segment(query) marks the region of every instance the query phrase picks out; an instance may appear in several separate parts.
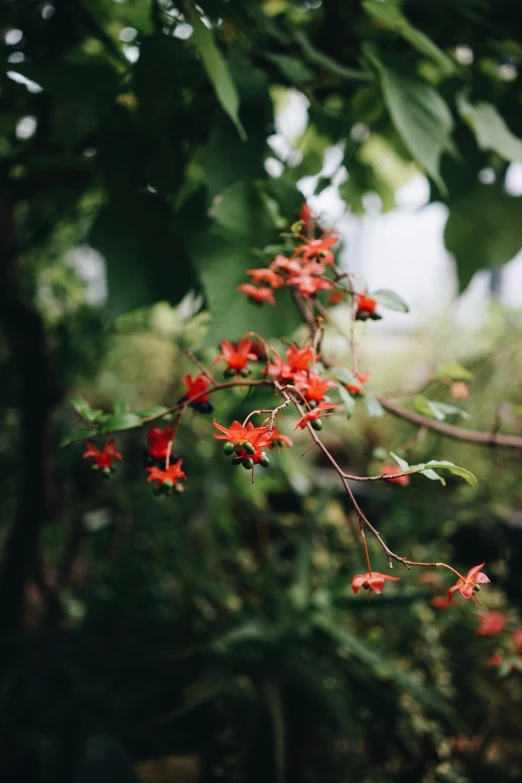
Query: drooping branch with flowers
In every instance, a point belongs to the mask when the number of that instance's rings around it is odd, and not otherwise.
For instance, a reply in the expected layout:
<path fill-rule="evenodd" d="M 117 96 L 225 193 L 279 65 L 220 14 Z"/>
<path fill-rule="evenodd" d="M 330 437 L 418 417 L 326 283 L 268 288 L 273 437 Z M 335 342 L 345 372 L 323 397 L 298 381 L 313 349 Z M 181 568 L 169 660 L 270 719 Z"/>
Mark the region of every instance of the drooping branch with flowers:
<path fill-rule="evenodd" d="M 386 581 L 399 581 L 400 577 L 382 573 L 373 568 L 366 539 L 368 531 L 382 548 L 391 569 L 394 561 L 405 567 L 443 568 L 452 572 L 458 580 L 449 590 L 447 602 L 457 590 L 466 599 L 477 598 L 479 585 L 489 582 L 480 565 L 474 566 L 465 577 L 449 564 L 441 562 L 420 562 L 393 552 L 359 505 L 351 486 L 353 482 L 384 481 L 405 487 L 415 473 L 445 483 L 440 473 L 450 472 L 476 487 L 476 479 L 469 471 L 444 460 L 412 465 L 390 452 L 391 461 L 383 460 L 379 475 L 359 476 L 346 473 L 319 435 L 325 420 L 344 411 L 351 415 L 355 398 L 364 396 L 400 417 L 402 409 L 393 400 L 366 392 L 369 373 L 360 370 L 354 334 L 354 322 L 382 319 L 382 307 L 406 312 L 408 308 L 396 293 L 384 290 L 369 292 L 359 277 L 339 267 L 333 249 L 339 242 L 336 233 L 320 231 L 309 208 L 305 203 L 300 219 L 285 236 L 291 238 L 294 248 L 285 255 L 279 254 L 265 267 L 247 269 L 250 281 L 238 285 L 237 296 L 244 295 L 259 306 L 277 306 L 278 290 L 288 287 L 308 333 L 301 345 L 290 344 L 283 355 L 257 333 L 247 332 L 238 343 L 223 339 L 214 364 L 221 367 L 225 381 L 218 382 L 207 367 L 188 351 L 199 372 L 182 377 L 184 395 L 173 405 L 145 415 L 128 414 L 124 424 L 116 417 L 93 409 L 80 397 L 71 402 L 90 429 L 73 432 L 68 442 L 89 437 L 83 457 L 92 460 L 92 468 L 107 478 L 115 471 L 114 461 L 122 459 L 113 436 L 120 429 L 153 425 L 148 431 L 144 460 L 147 481 L 153 484 L 155 494 L 165 496 L 185 491 L 190 479 L 183 470 L 183 459 L 175 450 L 176 435 L 189 408 L 200 414 L 213 413 L 212 395 L 237 387 L 253 392 L 260 387 L 271 389 L 276 400 L 270 409 L 253 409 L 243 421 L 220 422 L 213 418 L 214 438 L 221 441 L 224 455 L 250 473 L 253 483 L 258 468 L 269 468 L 269 451 L 293 447 L 293 441 L 279 430 L 280 418 L 294 410 L 293 430 L 307 432 L 311 440 L 310 446 L 320 450 L 338 476 L 358 519 L 366 572 L 352 576 L 352 590 L 357 594 L 361 588 L 380 596 Z M 331 318 L 328 307 L 349 302 L 351 317 L 347 337 L 352 364 L 350 369 L 333 365 L 323 351 L 323 336 Z M 457 364 L 442 369 L 440 379 L 456 388 L 453 400 L 462 399 L 467 392 L 466 369 Z M 406 411 L 404 418 L 425 428 L 441 424 L 440 415 L 430 418 L 430 401 L 417 395 L 417 411 Z M 105 445 L 100 448 L 92 442 L 93 433 L 106 436 Z M 450 437 L 456 437 L 454 430 L 461 429 L 472 436 L 473 432 L 445 424 Z M 163 429 L 156 424 L 162 419 L 168 422 Z"/>

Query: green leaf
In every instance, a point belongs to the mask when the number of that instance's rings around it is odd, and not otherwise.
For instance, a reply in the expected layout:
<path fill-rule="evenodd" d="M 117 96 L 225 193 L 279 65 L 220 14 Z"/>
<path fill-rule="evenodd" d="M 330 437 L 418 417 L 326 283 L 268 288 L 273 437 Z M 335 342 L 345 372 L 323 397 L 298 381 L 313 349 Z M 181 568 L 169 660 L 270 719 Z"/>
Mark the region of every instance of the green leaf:
<path fill-rule="evenodd" d="M 432 460 L 424 464 L 425 469 L 442 470 L 461 477 L 474 488 L 477 489 L 479 485 L 478 480 L 472 472 L 464 468 L 457 466 L 450 462 L 443 461 Z M 411 469 L 416 470 L 419 466 L 412 466 Z"/>
<path fill-rule="evenodd" d="M 461 116 L 468 124 L 475 134 L 478 146 L 483 150 L 496 152 L 503 160 L 522 162 L 522 139 L 518 138 L 511 132 L 493 104 L 484 101 L 473 105 L 468 100 L 468 91 L 462 91 L 456 95 L 456 105 Z"/>
<path fill-rule="evenodd" d="M 69 402 L 76 412 L 85 420 L 93 424 L 99 421 L 103 413 L 101 410 L 92 408 L 88 402 L 82 396 L 77 396 L 69 398 Z"/>
<path fill-rule="evenodd" d="M 423 395 L 416 395 L 413 401 L 413 406 L 414 410 L 421 414 L 434 418 L 439 421 L 443 421 L 448 416 L 453 415 L 457 415 L 467 419 L 471 416 L 464 410 L 453 405 L 442 402 L 430 400 Z"/>
<path fill-rule="evenodd" d="M 213 210 L 214 225 L 194 238 L 192 246 L 193 263 L 199 274 L 212 322 L 207 339 L 207 344 L 214 344 L 223 339 L 233 340 L 239 338 L 247 331 L 257 331 L 267 338 L 289 334 L 300 324 L 300 317 L 289 291 L 284 289 L 275 292 L 276 306 L 272 307 L 266 303 L 260 305 L 252 302 L 243 294 L 236 290 L 239 285 L 250 282 L 245 270 L 259 265 L 251 250 L 273 243 L 277 238 L 278 232 L 264 196 L 263 186 L 259 183 L 246 181 L 235 183 L 225 190 Z M 270 196 L 277 199 L 277 193 L 271 191 Z"/>
<path fill-rule="evenodd" d="M 163 300 L 167 300 L 174 304 L 181 300 L 194 282 L 182 232 L 178 233 L 174 224 L 168 203 L 157 195 L 150 193 L 131 193 L 116 197 L 99 210 L 89 235 L 89 241 L 105 258 L 107 265 L 109 314 L 113 317 L 125 312 Z"/>
<path fill-rule="evenodd" d="M 141 419 L 136 413 L 122 413 L 109 415 L 100 428 L 100 434 L 110 433 L 141 426 Z"/>
<path fill-rule="evenodd" d="M 184 6 L 187 14 L 187 18 L 194 31 L 193 37 L 195 42 L 205 70 L 214 88 L 217 98 L 223 109 L 233 122 L 242 140 L 246 140 L 246 134 L 239 118 L 239 96 L 235 84 L 232 79 L 227 63 L 216 43 L 213 30 L 205 25 L 191 0 L 187 0 Z"/>
<path fill-rule="evenodd" d="M 384 414 L 384 409 L 381 404 L 377 398 L 371 395 L 365 395 L 365 402 L 367 415 L 371 417 L 382 417 Z"/>
<path fill-rule="evenodd" d="M 432 40 L 421 31 L 412 25 L 396 6 L 377 0 L 364 0 L 363 9 L 381 24 L 395 32 L 406 40 L 420 53 L 430 58 L 438 64 L 446 75 L 456 72 L 456 65 Z"/>
<path fill-rule="evenodd" d="M 68 435 L 64 436 L 60 442 L 60 447 L 64 447 L 74 442 L 86 440 L 86 439 L 94 436 L 97 434 L 97 430 L 93 429 L 76 429 L 71 431 Z"/>
<path fill-rule="evenodd" d="M 402 472 L 408 472 L 410 469 L 409 463 L 405 460 L 397 455 L 393 452 L 390 452 L 390 455 L 395 461 L 399 466 L 401 468 Z"/>
<path fill-rule="evenodd" d="M 341 384 L 337 389 L 342 402 L 345 407 L 347 417 L 349 420 L 352 416 L 355 408 L 355 400 Z"/>
<path fill-rule="evenodd" d="M 450 138 L 454 125 L 450 110 L 438 91 L 431 85 L 419 77 L 399 59 L 382 55 L 374 45 L 366 44 L 363 48 L 379 73 L 384 100 L 392 120 L 404 143 L 413 157 L 433 180 L 444 194 L 447 192 L 439 171 L 441 157 L 444 151 L 455 153 L 454 146 Z"/>
<path fill-rule="evenodd" d="M 343 79 L 354 81 L 370 82 L 374 79 L 372 73 L 349 68 L 339 63 L 328 55 L 323 53 L 314 46 L 307 35 L 301 28 L 294 32 L 294 38 L 296 42 L 300 47 L 303 55 L 309 62 Z"/>
<path fill-rule="evenodd" d="M 89 63 L 75 63 L 64 60 L 51 60 L 44 62 L 34 62 L 26 61 L 12 65 L 10 69 L 19 73 L 36 82 L 44 89 L 64 103 L 75 107 L 83 114 L 86 110 L 100 112 L 113 102 L 120 87 L 120 81 L 117 71 L 106 62 L 92 59 Z"/>
<path fill-rule="evenodd" d="M 436 378 L 443 379 L 448 379 L 455 381 L 466 381 L 471 380 L 473 376 L 470 371 L 457 361 L 446 363 L 437 374 Z"/>
<path fill-rule="evenodd" d="M 286 55 L 267 53 L 266 55 L 267 59 L 274 63 L 286 79 L 292 83 L 298 85 L 312 80 L 314 75 L 312 71 L 298 58 L 292 56 Z"/>
<path fill-rule="evenodd" d="M 511 196 L 492 185 L 478 185 L 449 203 L 450 211 L 444 234 L 446 249 L 455 256 L 460 290 L 464 291 L 477 271 L 488 267 L 502 265 L 513 259 L 522 246 L 522 197 Z"/>
<path fill-rule="evenodd" d="M 371 297 L 384 307 L 388 309 L 405 313 L 409 312 L 409 308 L 406 302 L 394 291 L 386 289 L 380 289 L 371 293 Z"/>
<path fill-rule="evenodd" d="M 136 415 L 143 419 L 162 416 L 164 414 L 168 413 L 168 408 L 164 406 L 152 406 L 152 407 L 140 410 L 136 412 Z"/>

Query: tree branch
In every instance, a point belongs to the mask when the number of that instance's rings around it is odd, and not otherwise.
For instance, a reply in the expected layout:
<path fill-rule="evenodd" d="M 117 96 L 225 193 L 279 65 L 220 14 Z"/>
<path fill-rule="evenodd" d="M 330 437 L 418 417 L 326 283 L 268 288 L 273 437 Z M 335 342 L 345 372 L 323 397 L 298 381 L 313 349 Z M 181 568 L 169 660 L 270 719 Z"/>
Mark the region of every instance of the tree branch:
<path fill-rule="evenodd" d="M 394 401 L 384 396 L 377 395 L 377 399 L 385 410 L 392 415 L 412 424 L 434 431 L 449 438 L 481 446 L 498 447 L 518 450 L 522 450 L 522 436 L 501 434 L 493 432 L 476 431 L 438 421 L 409 410 L 403 407 Z"/>

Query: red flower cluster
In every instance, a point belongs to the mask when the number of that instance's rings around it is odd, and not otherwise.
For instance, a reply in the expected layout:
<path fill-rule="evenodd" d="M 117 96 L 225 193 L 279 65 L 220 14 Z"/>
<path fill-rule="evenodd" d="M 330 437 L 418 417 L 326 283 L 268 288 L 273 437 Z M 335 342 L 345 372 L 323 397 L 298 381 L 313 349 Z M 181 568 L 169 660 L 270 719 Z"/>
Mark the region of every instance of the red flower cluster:
<path fill-rule="evenodd" d="M 223 451 L 228 456 L 234 455 L 233 461 L 234 465 L 242 464 L 245 469 L 253 469 L 256 464 L 267 468 L 269 464 L 269 459 L 264 450 L 272 446 L 272 437 L 269 433 L 270 429 L 268 425 L 255 428 L 250 421 L 246 426 L 241 425 L 238 421 L 234 421 L 228 429 L 213 420 L 214 425 L 222 434 L 213 434 L 216 439 L 225 440 Z M 278 433 L 278 441 L 282 442 L 283 436 Z"/>
<path fill-rule="evenodd" d="M 163 469 L 156 467 L 151 467 L 147 468 L 148 475 L 147 482 L 156 481 L 155 494 L 171 494 L 172 491 L 179 492 L 184 492 L 184 486 L 179 482 L 182 478 L 187 479 L 186 475 L 182 469 L 182 460 L 178 459 L 177 461 L 170 464 Z"/>
<path fill-rule="evenodd" d="M 107 477 L 116 470 L 113 464 L 114 459 L 123 460 L 122 456 L 116 449 L 116 444 L 115 440 L 108 440 L 101 451 L 94 443 L 86 441 L 86 450 L 83 455 L 84 459 L 89 458 L 93 459 L 92 469 L 101 472 L 104 477 Z"/>
<path fill-rule="evenodd" d="M 480 624 L 476 631 L 476 636 L 484 636 L 497 635 L 503 631 L 507 622 L 507 618 L 505 614 L 496 610 L 492 610 L 482 613 L 479 618 Z"/>
<path fill-rule="evenodd" d="M 247 377 L 250 373 L 248 366 L 248 361 L 257 361 L 257 354 L 252 352 L 253 341 L 244 337 L 237 345 L 225 340 L 221 341 L 221 349 L 222 353 L 214 360 L 214 365 L 223 358 L 227 363 L 227 367 L 224 372 L 226 378 L 232 377 L 239 373 L 243 377 Z"/>
<path fill-rule="evenodd" d="M 270 305 L 275 306 L 274 291 L 285 286 L 295 287 L 301 296 L 306 299 L 314 296 L 321 290 L 333 290 L 334 282 L 325 275 L 327 267 L 333 267 L 335 259 L 331 247 L 339 241 L 337 236 L 326 233 L 320 238 L 305 238 L 302 244 L 295 248 L 290 259 L 279 254 L 267 268 L 259 268 L 246 270 L 252 281 L 241 285 L 236 289 L 246 295 L 253 301 L 260 303 L 267 301 Z M 301 211 L 301 220 L 306 233 L 312 233 L 315 223 L 311 210 L 305 202 Z"/>

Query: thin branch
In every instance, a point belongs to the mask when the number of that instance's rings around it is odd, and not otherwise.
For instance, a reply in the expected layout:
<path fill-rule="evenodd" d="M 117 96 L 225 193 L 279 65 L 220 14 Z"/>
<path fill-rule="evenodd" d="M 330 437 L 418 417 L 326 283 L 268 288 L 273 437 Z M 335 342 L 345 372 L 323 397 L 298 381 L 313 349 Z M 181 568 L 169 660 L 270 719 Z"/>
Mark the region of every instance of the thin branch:
<path fill-rule="evenodd" d="M 476 431 L 438 421 L 409 410 L 396 403 L 388 397 L 377 395 L 377 399 L 385 410 L 392 415 L 405 421 L 441 434 L 449 438 L 482 446 L 495 447 L 522 450 L 522 436 L 501 434 L 493 432 Z"/>

